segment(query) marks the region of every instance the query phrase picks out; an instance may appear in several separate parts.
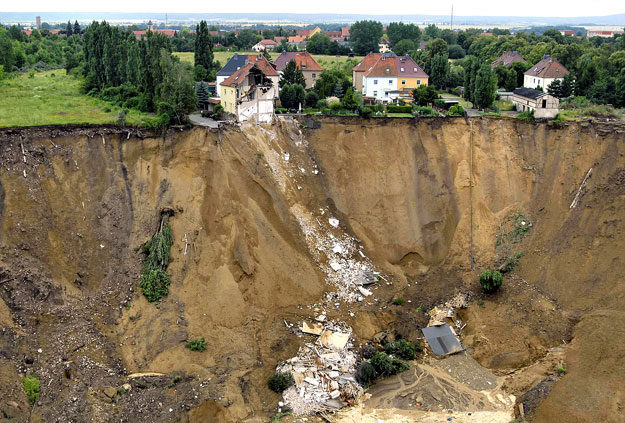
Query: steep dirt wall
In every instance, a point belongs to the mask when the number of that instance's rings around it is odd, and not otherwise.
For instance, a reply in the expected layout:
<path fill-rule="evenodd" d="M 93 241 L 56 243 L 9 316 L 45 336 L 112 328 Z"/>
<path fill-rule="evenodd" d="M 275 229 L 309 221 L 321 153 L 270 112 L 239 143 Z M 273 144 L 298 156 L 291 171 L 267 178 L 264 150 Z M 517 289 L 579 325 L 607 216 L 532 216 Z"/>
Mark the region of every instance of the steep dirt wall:
<path fill-rule="evenodd" d="M 614 361 L 625 351 L 621 339 L 625 315 L 623 311 L 623 261 L 625 130 L 622 126 L 575 124 L 558 127 L 547 125 L 529 125 L 513 120 L 473 119 L 473 225 L 476 268 L 481 269 L 491 266 L 495 253 L 495 237 L 502 220 L 512 212 L 524 211 L 534 223 L 518 272 L 522 277 L 552 298 L 575 319 L 580 319 L 567 357 L 568 371 L 538 412 L 537 421 L 622 421 L 623 390 L 616 385 L 625 378 L 625 370 Z M 433 266 L 444 263 L 443 268 L 467 269 L 470 265 L 470 212 L 469 177 L 471 124 L 462 118 L 442 123 L 438 120 L 422 121 L 415 125 L 389 121 L 375 125 L 354 121 L 323 122 L 321 129 L 307 131 L 320 166 L 327 174 L 324 180 L 328 194 L 356 233 L 380 261 L 411 279 Z M 570 206 L 585 175 L 592 166 L 593 171 L 578 205 L 572 210 Z M 460 272 L 457 276 L 475 280 L 475 274 Z"/>
<path fill-rule="evenodd" d="M 297 222 L 301 212 L 321 218 L 326 209 L 340 218 L 341 226 L 361 240 L 366 253 L 397 282 L 379 294 L 392 298 L 414 280 L 434 275 L 417 295 L 443 298 L 457 287 L 476 288 L 476 272 L 470 271 L 470 214 L 471 122 L 464 119 L 396 120 L 323 119 L 319 129 L 302 129 L 287 121 L 270 127 L 245 126 L 212 133 L 201 128 L 160 137 L 88 129 L 55 135 L 20 131 L 2 133 L 0 180 L 0 320 L 3 330 L 0 377 L 19 382 L 18 371 L 38 371 L 44 387 L 31 421 L 110 421 L 148 419 L 155 421 L 198 420 L 210 415 L 216 421 L 264 421 L 276 398 L 264 383 L 278 360 L 292 356 L 299 343 L 283 324 L 315 313 L 306 307 L 319 301 L 327 287 Z M 559 128 L 486 118 L 473 120 L 473 223 L 476 270 L 493 265 L 495 236 L 502 221 L 513 212 L 525 211 L 534 225 L 517 273 L 580 319 L 567 358 L 568 372 L 538 411 L 540 421 L 585 421 L 594 415 L 615 422 L 623 400 L 616 381 L 623 380 L 622 344 L 608 342 L 615 328 L 622 327 L 623 283 L 622 257 L 624 136 L 621 127 L 571 124 Z M 174 210 L 170 295 L 158 306 L 148 303 L 137 288 L 142 256 L 139 248 L 157 231 L 163 209 Z M 150 371 L 179 376 L 125 395 L 111 404 L 101 393 L 104 388 L 121 386 L 127 373 Z M 338 315 L 354 327 L 358 336 L 367 338 L 397 317 L 387 310 L 354 306 L 355 317 Z M 22 419 L 30 413 L 20 387 L 11 382 L 0 389 L 0 394 L 15 403 Z M 588 168 L 594 172 L 576 209 L 568 208 Z M 189 352 L 183 341 L 201 337 L 207 340 L 207 353 Z"/>

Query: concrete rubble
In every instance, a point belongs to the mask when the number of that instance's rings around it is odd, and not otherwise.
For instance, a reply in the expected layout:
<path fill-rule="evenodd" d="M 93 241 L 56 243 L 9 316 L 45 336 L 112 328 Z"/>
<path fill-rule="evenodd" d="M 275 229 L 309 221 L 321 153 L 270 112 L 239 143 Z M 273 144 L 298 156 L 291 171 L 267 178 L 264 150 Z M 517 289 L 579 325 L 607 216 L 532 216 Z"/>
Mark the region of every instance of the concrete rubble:
<path fill-rule="evenodd" d="M 358 355 L 354 351 L 351 337 L 352 329 L 343 322 L 330 321 L 323 325 L 304 321 L 300 327 L 303 333 L 312 334 L 317 337 L 314 342 L 309 342 L 300 347 L 296 356 L 278 365 L 275 371 L 282 372 L 290 372 L 293 376 L 295 385 L 283 392 L 284 404 L 290 408 L 295 415 L 306 415 L 325 410 L 334 410 L 339 409 L 348 404 L 353 404 L 364 392 L 361 386 L 356 382 L 355 375 Z M 318 326 L 322 326 L 322 332 L 318 335 Z"/>
<path fill-rule="evenodd" d="M 448 301 L 441 305 L 435 307 L 428 313 L 430 318 L 428 326 L 432 326 L 439 325 L 443 323 L 447 323 L 451 326 L 460 329 L 464 328 L 461 321 L 457 318 L 456 309 L 466 308 L 469 304 L 471 297 L 471 293 L 458 293 Z"/>

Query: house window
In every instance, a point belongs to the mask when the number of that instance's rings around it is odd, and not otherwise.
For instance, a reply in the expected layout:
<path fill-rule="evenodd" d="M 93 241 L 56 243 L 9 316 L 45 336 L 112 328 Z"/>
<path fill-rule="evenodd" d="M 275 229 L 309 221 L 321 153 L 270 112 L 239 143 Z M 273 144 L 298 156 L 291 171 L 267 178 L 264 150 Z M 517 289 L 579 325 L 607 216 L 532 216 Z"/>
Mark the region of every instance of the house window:
<path fill-rule="evenodd" d="M 419 80 L 417 80 L 417 85 L 420 85 L 421 83 L 421 81 Z"/>
<path fill-rule="evenodd" d="M 542 102 L 542 108 L 546 108 L 547 104 L 547 100 L 545 99 L 543 99 Z"/>
<path fill-rule="evenodd" d="M 376 96 L 377 98 L 377 94 L 378 92 L 377 91 L 373 91 L 373 96 Z"/>
<path fill-rule="evenodd" d="M 312 78 L 315 79 L 316 78 L 316 74 L 314 73 L 312 73 Z"/>
<path fill-rule="evenodd" d="M 402 66 L 400 69 L 401 72 L 404 72 L 404 68 Z"/>
<path fill-rule="evenodd" d="M 388 92 L 385 92 L 385 97 L 388 97 Z"/>
<path fill-rule="evenodd" d="M 417 72 L 417 67 L 413 68 L 414 70 L 414 72 Z"/>
<path fill-rule="evenodd" d="M 374 85 L 377 85 L 378 84 L 378 80 L 374 80 Z"/>
<path fill-rule="evenodd" d="M 393 85 L 393 80 L 389 80 L 389 85 Z"/>
<path fill-rule="evenodd" d="M 402 85 L 405 85 L 406 84 L 406 80 L 402 80 Z"/>

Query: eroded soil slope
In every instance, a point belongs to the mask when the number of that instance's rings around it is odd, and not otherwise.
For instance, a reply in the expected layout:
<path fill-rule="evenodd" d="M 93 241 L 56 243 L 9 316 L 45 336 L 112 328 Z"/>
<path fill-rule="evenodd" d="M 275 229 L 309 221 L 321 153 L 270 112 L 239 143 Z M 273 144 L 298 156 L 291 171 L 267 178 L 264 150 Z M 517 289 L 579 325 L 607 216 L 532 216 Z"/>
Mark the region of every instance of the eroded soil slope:
<path fill-rule="evenodd" d="M 364 251 L 394 284 L 377 289 L 378 305 L 353 305 L 353 315 L 336 315 L 350 324 L 361 341 L 394 323 L 409 335 L 416 333 L 416 317 L 403 309 L 388 307 L 389 300 L 399 294 L 430 307 L 459 290 L 476 289 L 476 273 L 496 260 L 495 239 L 501 222 L 520 210 L 532 217 L 533 227 L 516 273 L 515 290 L 502 293 L 502 310 L 514 307 L 515 318 L 508 327 L 532 342 L 507 337 L 497 348 L 475 343 L 476 357 L 486 367 L 512 369 L 527 364 L 574 333 L 566 354 L 567 372 L 536 412 L 538 421 L 621 421 L 625 372 L 621 361 L 625 348 L 621 341 L 625 322 L 622 260 L 625 195 L 623 128 L 572 124 L 559 128 L 490 119 L 411 120 L 326 120 L 302 130 L 292 121 L 268 127 L 245 126 L 212 133 L 200 128 L 160 137 L 104 128 L 60 130 L 5 130 L 0 136 L 0 327 L 0 407 L 5 418 L 30 421 L 267 421 L 278 399 L 264 384 L 278 361 L 292 356 L 300 343 L 284 325 L 315 313 L 306 306 L 318 302 L 329 287 L 305 240 L 298 220 L 301 210 L 317 218 L 327 211 L 340 219 L 341 228 L 362 241 Z M 169 296 L 158 305 L 148 303 L 137 287 L 142 259 L 141 248 L 158 228 L 163 210 L 171 210 L 174 244 L 168 272 L 172 280 Z M 34 407 L 29 406 L 21 386 L 21 373 L 38 372 L 42 394 Z M 473 169 L 473 240 L 476 272 L 470 269 L 470 165 Z M 204 337 L 209 350 L 201 354 L 184 348 L 184 340 Z M 594 170 L 577 207 L 568 208 L 590 166 Z M 524 285 L 541 292 L 545 302 L 529 304 L 535 296 L 522 296 Z M 507 328 L 483 329 L 493 342 Z M 157 372 L 162 376 L 128 378 L 131 373 Z M 131 392 L 115 391 L 127 382 Z"/>

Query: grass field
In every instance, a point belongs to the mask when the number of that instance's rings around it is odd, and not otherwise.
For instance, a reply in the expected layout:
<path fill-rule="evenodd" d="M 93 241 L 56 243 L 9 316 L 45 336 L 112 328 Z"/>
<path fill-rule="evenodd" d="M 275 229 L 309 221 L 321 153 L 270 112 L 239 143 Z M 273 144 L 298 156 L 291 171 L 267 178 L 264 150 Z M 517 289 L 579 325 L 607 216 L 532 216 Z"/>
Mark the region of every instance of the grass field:
<path fill-rule="evenodd" d="M 356 64 L 362 60 L 363 56 L 358 56 L 351 58 L 344 56 L 320 55 L 312 55 L 315 60 L 323 67 L 328 67 L 334 64 L 342 64 L 350 60 Z M 214 59 L 220 62 L 221 66 L 225 65 L 229 59 L 233 56 L 235 52 L 220 51 L 218 52 L 214 52 Z M 173 55 L 180 57 L 181 61 L 193 64 L 194 60 L 194 53 L 190 52 L 177 52 Z M 273 61 L 278 57 L 279 53 L 270 53 Z M 240 54 L 259 54 L 254 52 L 237 52 Z"/>
<path fill-rule="evenodd" d="M 449 99 L 458 100 L 460 105 L 464 108 L 466 109 L 468 108 L 472 108 L 472 104 L 461 97 L 452 94 L 446 93 L 440 93 L 440 96 L 445 99 Z"/>
<path fill-rule="evenodd" d="M 81 80 L 67 75 L 66 71 L 62 69 L 37 73 L 32 78 L 27 74 L 23 74 L 11 79 L 0 80 L 0 127 L 75 124 L 101 124 L 116 123 L 120 108 L 109 103 L 82 94 L 80 90 Z M 153 116 L 132 109 L 126 115 L 127 124 L 134 125 L 140 125 L 144 119 Z"/>

